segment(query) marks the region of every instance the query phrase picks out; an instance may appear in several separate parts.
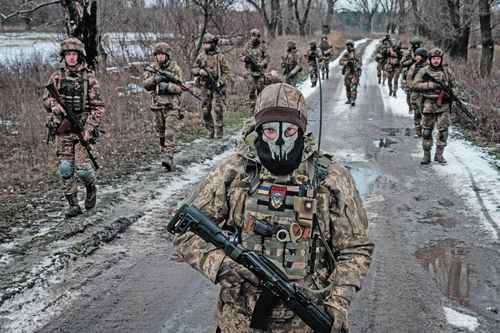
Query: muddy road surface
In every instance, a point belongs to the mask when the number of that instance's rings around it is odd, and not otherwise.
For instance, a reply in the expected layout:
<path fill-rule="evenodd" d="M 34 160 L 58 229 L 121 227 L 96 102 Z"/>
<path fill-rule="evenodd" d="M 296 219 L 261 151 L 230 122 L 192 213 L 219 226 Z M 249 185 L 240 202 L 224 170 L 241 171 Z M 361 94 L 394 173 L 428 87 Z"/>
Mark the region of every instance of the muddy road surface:
<path fill-rule="evenodd" d="M 480 151 L 463 140 L 457 130 L 453 131 L 446 154 L 450 165 L 420 166 L 421 151 L 420 140 L 414 138 L 413 121 L 405 104 L 405 96 L 400 89 L 398 98 L 388 97 L 387 89 L 378 85 L 373 54 L 376 41 L 362 41 L 357 44 L 363 52 L 363 73 L 356 107 L 346 106 L 342 76 L 337 62 L 332 63 L 331 79 L 323 82 L 323 124 L 322 149 L 333 154 L 350 169 L 362 194 L 370 221 L 369 232 L 376 247 L 370 272 L 353 304 L 353 333 L 446 332 L 500 332 L 500 175 Z M 166 175 L 161 172 L 159 164 L 139 166 L 136 173 L 101 185 L 98 208 L 68 223 L 41 195 L 33 204 L 38 211 L 37 220 L 11 231 L 0 245 L 0 332 L 152 332 L 214 332 L 213 317 L 217 289 L 185 264 L 176 262 L 171 240 L 165 229 L 166 223 L 177 205 L 217 162 L 224 158 L 233 149 L 236 138 L 226 138 L 215 143 L 202 139 L 182 147 L 177 157 L 179 166 L 175 173 Z M 311 107 L 310 128 L 317 135 L 319 128 L 319 91 L 306 86 L 302 89 Z"/>

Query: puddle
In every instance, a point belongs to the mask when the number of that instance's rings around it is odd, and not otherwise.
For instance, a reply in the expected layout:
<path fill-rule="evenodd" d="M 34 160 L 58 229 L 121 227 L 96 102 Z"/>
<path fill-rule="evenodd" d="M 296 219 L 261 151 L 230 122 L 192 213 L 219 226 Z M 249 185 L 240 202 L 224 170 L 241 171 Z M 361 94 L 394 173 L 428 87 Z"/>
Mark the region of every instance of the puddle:
<path fill-rule="evenodd" d="M 374 191 L 375 182 L 381 174 L 378 170 L 371 168 L 363 166 L 355 165 L 350 165 L 350 170 L 356 184 L 358 190 L 362 196 L 366 196 Z"/>
<path fill-rule="evenodd" d="M 432 277 L 437 286 L 443 295 L 463 306 L 470 308 L 485 315 L 496 315 L 487 309 L 492 308 L 497 308 L 500 303 L 500 286 L 498 280 L 500 269 L 498 252 L 485 248 L 471 247 L 463 241 L 448 239 L 439 242 L 435 245 L 423 248 L 416 252 L 416 259 Z"/>

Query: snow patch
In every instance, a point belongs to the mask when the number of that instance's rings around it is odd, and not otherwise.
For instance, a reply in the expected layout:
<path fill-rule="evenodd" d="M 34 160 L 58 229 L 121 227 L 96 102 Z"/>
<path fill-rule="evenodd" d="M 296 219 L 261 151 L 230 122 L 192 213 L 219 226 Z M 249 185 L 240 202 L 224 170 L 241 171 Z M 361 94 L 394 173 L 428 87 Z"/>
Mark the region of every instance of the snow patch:
<path fill-rule="evenodd" d="M 452 325 L 456 327 L 468 329 L 469 331 L 474 332 L 479 326 L 478 320 L 477 318 L 457 311 L 448 307 L 444 307 L 445 315 L 448 322 Z"/>
<path fill-rule="evenodd" d="M 448 161 L 448 165 L 444 166 L 434 164 L 433 169 L 437 171 L 454 189 L 464 197 L 471 198 L 465 201 L 479 218 L 486 228 L 493 234 L 495 239 L 498 239 L 500 227 L 500 171 L 495 168 L 491 163 L 491 158 L 484 149 L 473 145 L 462 139 L 450 139 L 444 154 Z M 453 132 L 455 128 L 451 127 L 449 131 Z"/>

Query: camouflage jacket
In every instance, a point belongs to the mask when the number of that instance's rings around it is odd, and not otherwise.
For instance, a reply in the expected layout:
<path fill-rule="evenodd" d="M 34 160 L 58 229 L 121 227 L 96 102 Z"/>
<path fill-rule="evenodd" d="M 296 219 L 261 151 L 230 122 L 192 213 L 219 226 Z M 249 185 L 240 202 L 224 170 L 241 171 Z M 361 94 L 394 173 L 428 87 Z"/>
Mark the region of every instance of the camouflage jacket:
<path fill-rule="evenodd" d="M 306 54 L 304 55 L 307 62 L 310 67 L 316 67 L 322 55 L 322 52 L 320 48 L 317 48 L 313 49 L 309 48 Z"/>
<path fill-rule="evenodd" d="M 401 61 L 401 64 L 403 68 L 407 69 L 415 63 L 415 59 L 414 52 L 411 50 L 406 50 Z"/>
<path fill-rule="evenodd" d="M 374 245 L 368 238 L 367 233 L 368 220 L 359 194 L 350 173 L 347 169 L 323 155 L 318 155 L 311 137 L 307 137 L 302 163 L 285 184 L 298 184 L 310 175 L 312 163 L 321 160 L 324 166 L 322 179 L 317 191 L 317 218 L 327 242 L 332 245 L 336 264 L 334 271 L 330 273 L 317 266 L 302 279 L 296 282 L 312 293 L 320 304 L 347 310 L 354 293 L 361 289 L 361 280 L 366 274 L 369 266 Z M 195 193 L 193 204 L 202 210 L 225 228 L 238 230 L 247 225 L 246 204 L 255 192 L 256 185 L 273 177 L 259 162 L 254 148 L 255 132 L 250 130 L 237 152 L 219 164 L 207 177 Z M 187 233 L 176 238 L 175 243 L 179 256 L 214 283 L 222 283 L 218 303 L 217 323 L 223 332 L 254 332 L 249 329 L 250 318 L 260 291 L 249 283 L 245 282 L 235 285 L 228 285 L 219 280 L 218 275 L 225 261 L 229 260 L 222 250 L 217 250 L 192 233 Z M 271 322 L 272 332 L 312 332 L 301 324 L 297 324 L 297 317 L 281 303 L 272 310 Z"/>
<path fill-rule="evenodd" d="M 453 90 L 455 84 L 453 75 L 446 65 L 441 66 L 437 68 L 432 67 L 429 63 L 426 66 L 421 68 L 417 73 L 411 85 L 412 89 L 420 94 L 423 98 L 424 106 L 423 113 L 439 113 L 449 111 L 450 102 L 450 98 L 446 96 L 438 84 L 429 80 L 424 80 L 424 75 L 428 74 Z"/>
<path fill-rule="evenodd" d="M 55 85 L 64 101 L 65 98 L 62 86 L 65 82 L 73 82 L 73 88 L 79 92 L 73 99 L 76 103 L 72 106 L 84 127 L 84 130 L 91 133 L 98 127 L 102 120 L 106 111 L 105 106 L 100 94 L 100 87 L 94 72 L 85 64 L 81 64 L 75 70 L 71 70 L 63 65 L 60 70 L 53 73 L 49 78 L 48 85 Z M 58 103 L 47 91 L 43 98 L 43 105 L 45 109 L 59 119 L 57 123 L 61 125 L 60 128 L 65 127 L 70 128 L 70 125 L 64 125 L 68 122 L 64 120 L 64 114 L 61 113 L 61 107 Z M 59 134 L 63 134 L 71 130 L 58 131 Z"/>
<path fill-rule="evenodd" d="M 401 63 L 402 55 L 401 50 L 400 50 L 393 48 L 389 48 L 386 53 L 385 68 L 386 71 L 391 71 L 399 69 L 401 67 Z"/>
<path fill-rule="evenodd" d="M 381 63 L 385 63 L 386 53 L 387 53 L 387 49 L 385 45 L 381 43 L 379 43 L 376 48 L 376 53 L 375 58 L 376 62 Z"/>
<path fill-rule="evenodd" d="M 211 90 L 215 90 L 214 85 L 219 84 L 219 86 L 224 86 L 228 78 L 229 74 L 229 68 L 225 59 L 224 55 L 216 51 L 209 52 L 203 51 L 198 55 L 195 61 L 192 71 L 196 79 L 196 82 L 199 87 Z M 200 75 L 201 70 L 205 71 L 210 75 L 206 76 Z"/>
<path fill-rule="evenodd" d="M 342 73 L 347 76 L 354 75 L 358 75 L 361 71 L 362 63 L 361 58 L 357 53 L 355 49 L 351 52 L 345 51 L 340 60 L 339 59 L 339 64 L 344 67 Z"/>
<path fill-rule="evenodd" d="M 321 51 L 322 54 L 321 61 L 330 61 L 333 56 L 334 51 L 333 50 L 332 46 L 327 42 L 322 41 L 319 45 L 319 47 Z"/>
<path fill-rule="evenodd" d="M 282 59 L 281 65 L 283 69 L 283 74 L 287 79 L 290 78 L 294 77 L 296 74 L 300 72 L 302 68 L 301 69 L 300 59 L 298 55 L 296 50 L 291 52 L 289 51 L 288 50 L 286 54 Z"/>
<path fill-rule="evenodd" d="M 410 67 L 406 73 L 405 79 L 406 83 L 406 86 L 413 92 L 412 86 L 413 80 L 414 80 L 416 75 L 420 69 L 426 66 L 426 60 L 419 62 L 414 62 Z"/>
<path fill-rule="evenodd" d="M 143 81 L 144 88 L 152 94 L 152 101 L 151 108 L 153 109 L 162 108 L 168 105 L 176 108 L 180 103 L 179 99 L 182 92 L 181 88 L 176 84 L 168 82 L 157 82 L 157 74 L 145 70 Z M 166 63 L 161 65 L 157 62 L 154 62 L 151 66 L 153 70 L 166 72 L 173 76 L 177 80 L 182 81 L 182 70 L 175 61 L 170 60 Z"/>
<path fill-rule="evenodd" d="M 245 67 L 249 72 L 252 77 L 262 77 L 269 63 L 269 56 L 266 49 L 262 44 L 262 43 L 258 46 L 253 46 L 250 40 L 246 45 L 241 55 L 242 56 L 242 60 L 245 64 Z"/>

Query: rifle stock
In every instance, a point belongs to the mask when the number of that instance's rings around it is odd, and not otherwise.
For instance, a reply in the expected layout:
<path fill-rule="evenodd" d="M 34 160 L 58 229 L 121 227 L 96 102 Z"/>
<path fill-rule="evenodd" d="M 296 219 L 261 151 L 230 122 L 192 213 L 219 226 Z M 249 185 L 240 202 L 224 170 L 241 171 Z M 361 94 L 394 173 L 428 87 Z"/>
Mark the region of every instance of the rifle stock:
<path fill-rule="evenodd" d="M 268 307 L 263 309 L 256 309 L 252 321 L 252 328 L 265 329 L 267 318 L 257 318 L 259 314 L 268 314 L 270 310 L 269 303 L 273 304 L 279 299 L 317 333 L 330 333 L 333 319 L 324 309 L 309 299 L 295 284 L 291 283 L 283 272 L 269 260 L 265 257 L 242 247 L 231 240 L 215 222 L 201 211 L 195 207 L 184 204 L 177 212 L 173 219 L 167 224 L 167 230 L 173 234 L 182 234 L 189 231 L 194 233 L 207 242 L 219 249 L 223 249 L 226 255 L 252 272 L 260 281 L 259 287 L 269 302 L 263 305 Z"/>
<path fill-rule="evenodd" d="M 66 114 L 66 118 L 67 118 L 70 124 L 73 131 L 77 134 L 79 142 L 85 150 L 89 159 L 95 170 L 99 169 L 97 162 L 91 151 L 91 147 L 90 143 L 83 138 L 83 129 L 76 115 L 65 106 L 59 93 L 57 89 L 54 84 L 50 84 L 46 86 L 46 87 L 51 97 L 53 97 L 56 101 L 62 107 Z"/>
<path fill-rule="evenodd" d="M 144 65 L 144 70 L 148 72 L 162 76 L 163 78 L 166 82 L 170 82 L 180 87 L 182 90 L 187 92 L 198 100 L 202 101 L 201 97 L 200 97 L 193 92 L 193 91 L 183 84 L 183 82 L 177 79 L 171 74 L 167 72 L 161 70 L 157 70 L 155 69 L 150 65 L 146 65 L 145 67 Z"/>

